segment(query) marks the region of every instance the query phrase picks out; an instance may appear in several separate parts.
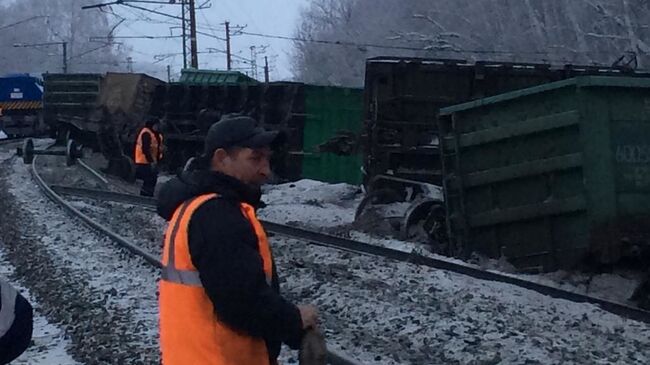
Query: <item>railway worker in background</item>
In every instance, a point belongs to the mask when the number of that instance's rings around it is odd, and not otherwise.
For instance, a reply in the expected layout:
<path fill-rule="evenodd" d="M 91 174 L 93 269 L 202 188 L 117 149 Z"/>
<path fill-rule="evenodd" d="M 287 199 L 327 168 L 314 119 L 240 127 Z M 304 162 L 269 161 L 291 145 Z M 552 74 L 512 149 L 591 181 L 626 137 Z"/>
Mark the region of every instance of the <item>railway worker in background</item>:
<path fill-rule="evenodd" d="M 284 135 L 257 127 L 255 119 L 239 116 L 228 116 L 211 126 L 205 138 L 204 154 L 196 159 L 189 171 L 163 185 L 158 195 L 158 213 L 169 222 L 164 241 L 162 278 L 160 282 L 160 339 L 163 365 L 201 364 L 214 365 L 275 365 L 282 341 L 294 349 L 299 347 L 305 331 L 318 325 L 316 307 L 309 305 L 294 305 L 280 295 L 277 274 L 267 237 L 255 213 L 261 197 L 260 187 L 271 173 L 269 160 L 273 149 L 283 143 Z"/>
<path fill-rule="evenodd" d="M 160 126 L 160 122 L 158 118 L 153 117 L 148 119 L 144 126 L 139 132 L 136 141 L 134 155 L 134 160 L 136 164 L 136 179 L 142 179 L 143 183 L 141 188 L 140 195 L 152 197 L 154 194 L 158 176 L 158 164 L 163 156 L 163 135 L 159 132 Z"/>
<path fill-rule="evenodd" d="M 7 364 L 15 359 L 23 353 L 29 345 L 31 340 L 33 327 L 33 310 L 29 302 L 12 287 L 4 278 L 0 277 L 0 364 Z"/>

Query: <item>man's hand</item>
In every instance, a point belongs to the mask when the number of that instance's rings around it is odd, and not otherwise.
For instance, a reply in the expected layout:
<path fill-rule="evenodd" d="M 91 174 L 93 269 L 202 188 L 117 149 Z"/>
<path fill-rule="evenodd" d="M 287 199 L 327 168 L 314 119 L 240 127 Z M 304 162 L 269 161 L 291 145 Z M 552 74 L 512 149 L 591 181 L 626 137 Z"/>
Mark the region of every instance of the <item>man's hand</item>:
<path fill-rule="evenodd" d="M 318 324 L 318 315 L 317 308 L 313 305 L 297 305 L 300 312 L 301 320 L 302 318 L 303 329 L 316 328 Z"/>

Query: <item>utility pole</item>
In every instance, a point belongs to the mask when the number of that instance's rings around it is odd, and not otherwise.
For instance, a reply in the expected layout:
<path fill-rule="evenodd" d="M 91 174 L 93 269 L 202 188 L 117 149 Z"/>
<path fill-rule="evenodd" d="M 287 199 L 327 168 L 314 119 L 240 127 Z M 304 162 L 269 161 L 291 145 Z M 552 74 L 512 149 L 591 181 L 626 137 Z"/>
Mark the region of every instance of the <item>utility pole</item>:
<path fill-rule="evenodd" d="M 257 60 L 256 47 L 254 46 L 250 46 L 251 54 L 251 74 L 254 79 L 257 79 L 257 67 L 256 58 Z"/>
<path fill-rule="evenodd" d="M 67 42 L 63 41 L 65 42 L 61 42 L 63 54 L 63 73 L 66 74 L 68 73 L 68 68 L 67 49 Z"/>
<path fill-rule="evenodd" d="M 190 33 L 191 55 L 191 67 L 197 69 L 198 69 L 198 55 L 197 44 L 196 23 L 195 0 L 189 0 L 190 16 Z"/>
<path fill-rule="evenodd" d="M 133 61 L 132 57 L 127 57 L 127 70 L 129 73 L 133 73 Z"/>
<path fill-rule="evenodd" d="M 269 72 L 268 61 L 268 57 L 266 56 L 264 57 L 265 61 L 264 71 L 265 77 L 265 82 L 268 83 L 269 83 Z"/>
<path fill-rule="evenodd" d="M 62 45 L 63 61 L 63 73 L 68 73 L 68 67 L 67 46 L 67 42 L 63 41 L 64 42 L 52 42 L 33 44 L 23 44 L 19 43 L 13 44 L 13 47 L 24 48 L 34 48 L 46 46 L 58 45 Z"/>
<path fill-rule="evenodd" d="M 183 68 L 187 68 L 187 30 L 186 9 L 186 5 L 185 0 L 181 0 L 182 25 L 182 36 L 183 58 Z"/>
<path fill-rule="evenodd" d="M 171 69 L 170 65 L 167 65 L 167 71 L 168 83 L 172 82 L 171 81 Z"/>
<path fill-rule="evenodd" d="M 226 36 L 226 43 L 227 63 L 227 70 L 230 71 L 231 69 L 231 55 L 230 34 L 230 30 L 229 25 L 231 24 L 227 21 L 225 22 Z"/>

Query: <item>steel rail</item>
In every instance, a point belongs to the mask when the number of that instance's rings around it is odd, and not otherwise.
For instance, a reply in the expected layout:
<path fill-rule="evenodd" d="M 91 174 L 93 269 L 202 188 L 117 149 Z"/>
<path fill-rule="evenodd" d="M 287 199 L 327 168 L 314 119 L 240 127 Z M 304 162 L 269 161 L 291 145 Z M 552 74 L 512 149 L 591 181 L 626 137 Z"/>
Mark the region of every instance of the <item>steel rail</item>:
<path fill-rule="evenodd" d="M 8 145 L 10 144 L 19 142 L 28 137 L 10 137 L 12 138 L 8 138 L 0 139 L 0 146 Z"/>
<path fill-rule="evenodd" d="M 79 158 L 77 158 L 77 163 L 81 166 L 96 179 L 101 182 L 104 187 L 108 187 L 109 183 L 109 181 L 100 173 L 87 164 L 86 162 Z"/>
<path fill-rule="evenodd" d="M 160 269 L 162 266 L 159 260 L 151 254 L 143 250 L 110 230 L 106 227 L 96 222 L 86 215 L 63 200 L 55 191 L 51 189 L 41 176 L 38 173 L 36 166 L 36 157 L 31 167 L 31 173 L 40 188 L 49 198 L 74 216 L 80 219 L 92 228 L 107 236 L 117 243 L 130 251 L 136 255 L 142 257 L 150 264 Z"/>
<path fill-rule="evenodd" d="M 384 257 L 397 261 L 411 263 L 436 269 L 446 270 L 478 279 L 505 283 L 531 290 L 555 298 L 563 299 L 578 303 L 587 303 L 595 305 L 608 312 L 630 319 L 650 323 L 650 312 L 626 304 L 577 293 L 534 282 L 509 275 L 483 270 L 467 264 L 463 264 L 383 247 L 301 228 L 265 221 L 261 220 L 263 226 L 269 232 L 305 241 L 315 245 L 330 247 L 357 253 Z M 147 198 L 134 195 L 100 191 L 80 188 L 55 186 L 54 190 L 66 195 L 74 195 L 103 200 L 109 200 L 150 207 L 155 207 L 155 198 Z"/>
<path fill-rule="evenodd" d="M 31 167 L 31 172 L 37 184 L 50 199 L 70 213 L 81 220 L 95 230 L 108 237 L 119 245 L 130 251 L 134 254 L 143 258 L 148 263 L 158 268 L 162 268 L 162 264 L 157 258 L 95 221 L 65 201 L 59 194 L 74 195 L 103 200 L 109 200 L 126 203 L 151 207 L 155 207 L 155 199 L 137 196 L 135 195 L 89 189 L 59 186 L 54 185 L 50 187 L 38 173 L 35 160 Z M 328 350 L 327 359 L 329 365 L 362 365 L 361 363 L 342 354 Z"/>

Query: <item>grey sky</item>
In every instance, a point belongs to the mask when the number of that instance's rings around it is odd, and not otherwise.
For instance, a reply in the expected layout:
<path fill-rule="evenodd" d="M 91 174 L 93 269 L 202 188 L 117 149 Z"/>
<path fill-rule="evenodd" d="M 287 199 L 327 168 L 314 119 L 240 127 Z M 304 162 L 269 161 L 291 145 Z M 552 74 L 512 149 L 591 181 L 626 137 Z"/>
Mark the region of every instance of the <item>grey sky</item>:
<path fill-rule="evenodd" d="M 300 9 L 308 4 L 308 0 L 210 0 L 211 8 L 196 11 L 199 31 L 222 38 L 226 37 L 223 22 L 229 21 L 232 27 L 238 25 L 246 25 L 245 32 L 288 36 L 292 35 L 299 19 Z M 166 67 L 170 65 L 173 73 L 178 73 L 182 66 L 182 42 L 180 38 L 167 39 L 115 39 L 131 47 L 135 72 L 145 72 L 166 80 L 167 76 Z M 271 68 L 271 80 L 289 79 L 291 75 L 289 58 L 292 45 L 291 41 L 244 35 L 232 37 L 233 67 L 250 71 L 250 65 L 241 61 L 240 57 L 251 59 L 250 46 L 268 46 L 265 53 L 258 57 L 258 78 L 263 79 L 263 57 L 268 55 Z M 180 35 L 181 29 L 169 29 L 175 25 L 180 25 L 180 20 L 164 17 L 123 6 L 112 6 L 113 12 L 128 19 L 117 28 L 116 36 L 169 35 Z M 226 69 L 226 58 L 224 53 L 199 54 L 199 67 L 206 69 Z M 211 47 L 222 51 L 226 49 L 226 42 L 203 35 L 198 35 L 198 52 L 208 52 Z M 136 4 L 151 9 L 180 16 L 180 6 L 165 5 L 159 6 Z M 208 0 L 197 0 L 197 4 L 202 4 Z M 112 21 L 118 22 L 118 17 L 111 17 Z M 169 56 L 162 60 L 160 54 Z"/>

